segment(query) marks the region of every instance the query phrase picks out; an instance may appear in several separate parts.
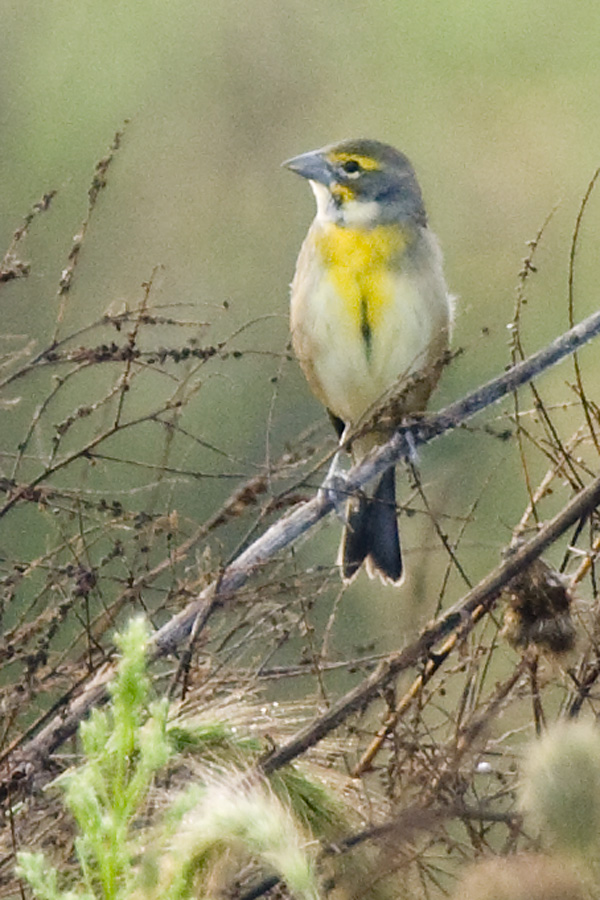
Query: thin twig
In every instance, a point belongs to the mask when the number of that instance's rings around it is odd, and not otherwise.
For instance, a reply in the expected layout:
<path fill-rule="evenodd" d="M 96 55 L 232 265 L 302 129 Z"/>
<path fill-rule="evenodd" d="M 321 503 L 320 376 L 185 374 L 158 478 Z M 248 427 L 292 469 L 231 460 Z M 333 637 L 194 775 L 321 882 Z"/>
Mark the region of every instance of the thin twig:
<path fill-rule="evenodd" d="M 581 517 L 590 514 L 600 500 L 600 481 L 599 477 L 580 492 L 526 544 L 514 553 L 475 587 L 450 611 L 423 631 L 417 640 L 403 650 L 393 654 L 360 684 L 273 754 L 262 765 L 268 773 L 287 763 L 328 734 L 365 703 L 377 696 L 384 685 L 403 670 L 427 659 L 431 649 L 454 631 L 462 637 L 474 627 L 474 614 L 479 606 L 491 609 L 501 588 Z M 400 428 L 389 442 L 350 470 L 346 484 L 348 492 L 354 492 L 401 457 L 409 455 L 414 446 L 426 443 L 453 429 L 577 349 L 600 332 L 599 311 L 528 359 L 441 411 Z M 193 629 L 199 632 L 215 610 L 234 601 L 236 592 L 258 568 L 305 533 L 333 509 L 334 502 L 329 492 L 319 491 L 317 496 L 281 518 L 224 570 L 220 578 L 211 584 L 193 601 L 154 635 L 150 652 L 152 659 L 164 656 L 182 646 Z M 52 752 L 77 729 L 78 724 L 94 705 L 105 700 L 107 683 L 113 675 L 113 665 L 107 661 L 94 675 L 79 695 L 73 698 L 58 715 L 13 756 L 0 795 L 18 772 L 42 766 Z M 101 440 L 97 439 L 89 445 L 90 451 Z"/>
<path fill-rule="evenodd" d="M 568 284 L 568 302 L 569 326 L 574 325 L 574 294 L 575 262 L 578 246 L 581 227 L 586 208 L 597 181 L 600 176 L 600 167 L 594 173 L 589 183 L 585 194 L 582 199 L 576 220 L 570 248 Z M 600 453 L 600 446 L 591 416 L 589 402 L 584 390 L 578 354 L 573 353 L 573 363 L 576 379 L 577 391 L 581 400 L 585 419 L 593 442 L 598 453 Z"/>
<path fill-rule="evenodd" d="M 309 724 L 287 743 L 269 757 L 264 764 L 265 771 L 269 773 L 289 762 L 335 729 L 352 714 L 380 694 L 382 687 L 401 672 L 427 659 L 433 648 L 454 630 L 458 640 L 467 636 L 483 613 L 490 611 L 503 587 L 517 574 L 525 568 L 582 516 L 592 512 L 600 501 L 600 476 L 577 495 L 526 544 L 520 548 L 487 576 L 458 603 L 443 616 L 424 630 L 416 641 L 385 659 L 371 675 L 355 688 L 343 696 L 332 708 Z"/>
<path fill-rule="evenodd" d="M 48 209 L 52 200 L 56 194 L 56 190 L 51 190 L 42 196 L 27 214 L 23 222 L 14 233 L 10 244 L 0 264 L 0 284 L 28 276 L 30 271 L 30 265 L 17 257 L 17 247 L 26 235 L 35 217 Z"/>

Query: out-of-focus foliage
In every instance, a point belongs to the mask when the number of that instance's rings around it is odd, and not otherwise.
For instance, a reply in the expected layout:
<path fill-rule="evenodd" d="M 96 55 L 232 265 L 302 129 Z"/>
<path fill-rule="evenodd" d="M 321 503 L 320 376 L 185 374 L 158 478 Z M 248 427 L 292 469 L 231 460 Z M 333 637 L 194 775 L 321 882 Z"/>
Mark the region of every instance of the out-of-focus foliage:
<path fill-rule="evenodd" d="M 530 747 L 523 765 L 522 805 L 540 830 L 547 843 L 566 855 L 571 855 L 579 862 L 584 859 L 596 862 L 598 855 L 598 834 L 600 822 L 600 736 L 594 723 L 584 720 L 576 723 L 565 723 L 549 731 L 543 739 Z"/>

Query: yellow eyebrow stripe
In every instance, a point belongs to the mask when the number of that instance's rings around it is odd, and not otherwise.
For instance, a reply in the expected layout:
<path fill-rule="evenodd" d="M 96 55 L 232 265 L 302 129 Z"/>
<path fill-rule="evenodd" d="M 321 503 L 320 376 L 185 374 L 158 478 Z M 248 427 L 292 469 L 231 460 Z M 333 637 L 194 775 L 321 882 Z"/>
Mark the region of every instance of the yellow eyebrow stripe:
<path fill-rule="evenodd" d="M 371 157 L 359 154 L 346 152 L 335 152 L 330 155 L 330 161 L 337 163 L 343 163 L 351 160 L 356 162 L 366 171 L 371 171 L 378 170 L 380 167 L 378 163 Z"/>

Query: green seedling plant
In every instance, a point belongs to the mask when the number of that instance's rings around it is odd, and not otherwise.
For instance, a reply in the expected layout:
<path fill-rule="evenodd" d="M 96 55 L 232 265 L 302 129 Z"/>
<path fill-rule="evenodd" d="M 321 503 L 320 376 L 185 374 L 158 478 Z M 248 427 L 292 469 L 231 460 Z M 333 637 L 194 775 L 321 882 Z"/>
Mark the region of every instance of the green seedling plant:
<path fill-rule="evenodd" d="M 19 853 L 18 860 L 20 873 L 41 900 L 68 900 L 72 898 L 113 900 L 130 895 L 135 879 L 134 858 L 138 850 L 132 832 L 132 826 L 143 805 L 155 773 L 165 766 L 172 753 L 166 731 L 168 703 L 164 700 L 148 704 L 150 686 L 146 668 L 145 652 L 149 632 L 145 620 L 136 617 L 116 640 L 121 656 L 117 676 L 109 688 L 110 703 L 106 709 L 95 709 L 78 730 L 84 759 L 81 765 L 64 773 L 54 783 L 63 793 L 64 803 L 74 818 L 77 828 L 75 851 L 80 872 L 78 888 L 67 891 L 59 890 L 59 875 L 40 853 Z"/>
<path fill-rule="evenodd" d="M 249 754 L 255 755 L 257 741 L 235 738 L 235 730 L 220 722 L 203 728 L 192 727 L 186 737 L 185 726 L 175 720 L 170 730 L 168 700 L 152 701 L 146 658 L 149 630 L 144 618 L 135 618 L 115 640 L 121 655 L 115 680 L 109 688 L 109 702 L 105 709 L 96 709 L 79 728 L 83 762 L 54 780 L 76 825 L 74 873 L 61 873 L 39 852 L 18 853 L 18 872 L 39 900 L 123 900 L 154 897 L 169 900 L 212 896 L 217 875 L 223 876 L 224 859 L 251 857 L 284 881 L 293 895 L 304 900 L 314 900 L 319 895 L 312 861 L 307 851 L 306 817 L 293 814 L 292 804 L 281 798 L 285 785 L 271 786 L 248 762 Z M 213 759 L 222 757 L 210 778 L 198 776 L 197 782 L 176 791 L 165 792 L 159 813 L 151 816 L 148 802 L 157 781 L 194 743 L 196 752 L 210 751 Z M 303 790 L 296 774 L 291 780 L 292 792 L 301 801 Z"/>

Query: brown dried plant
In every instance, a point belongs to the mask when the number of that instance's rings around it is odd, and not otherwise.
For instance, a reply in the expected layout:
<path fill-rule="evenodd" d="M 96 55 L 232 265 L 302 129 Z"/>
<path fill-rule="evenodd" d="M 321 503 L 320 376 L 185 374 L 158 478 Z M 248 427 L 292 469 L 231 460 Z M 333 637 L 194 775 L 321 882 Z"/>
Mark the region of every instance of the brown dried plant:
<path fill-rule="evenodd" d="M 477 413 L 488 408 L 487 425 L 467 435 L 474 445 L 490 429 L 518 454 L 527 502 L 519 518 L 507 523 L 506 554 L 482 576 L 470 574 L 462 545 L 477 523 L 479 497 L 466 510 L 441 512 L 415 471 L 413 495 L 407 505 L 432 524 L 425 614 L 435 617 L 390 654 L 376 647 L 340 655 L 334 639 L 344 613 L 345 592 L 333 567 L 303 566 L 293 547 L 333 510 L 332 494 L 316 490 L 333 447 L 321 425 L 295 437 L 279 458 L 262 467 L 212 443 L 204 424 L 215 411 L 203 408 L 202 386 L 225 369 L 233 379 L 241 359 L 270 350 L 245 348 L 240 328 L 217 338 L 218 329 L 173 305 L 154 303 L 156 272 L 150 274 L 136 301 L 69 332 L 69 299 L 94 208 L 122 139 L 119 135 L 94 175 L 86 218 L 78 231 L 59 285 L 56 332 L 42 350 L 27 339 L 1 359 L 0 410 L 8 422 L 2 453 L 0 528 L 5 546 L 0 572 L 0 794 L 6 809 L 0 868 L 4 896 L 14 891 L 13 854 L 22 844 L 59 843 L 67 860 L 70 831 L 41 789 L 78 751 L 69 740 L 93 705 L 103 703 L 113 668 L 112 632 L 135 611 L 145 611 L 156 630 L 150 646 L 157 689 L 186 704 L 219 703 L 245 692 L 256 707 L 303 698 L 294 725 L 272 733 L 257 764 L 266 776 L 317 752 L 325 738 L 336 738 L 319 757 L 320 775 L 343 793 L 351 782 L 360 795 L 363 826 L 322 850 L 325 856 L 352 854 L 356 846 L 372 846 L 371 869 L 352 885 L 331 879 L 330 890 L 353 896 L 391 888 L 395 896 L 430 897 L 448 894 L 461 867 L 480 856 L 529 851 L 536 845 L 515 804 L 519 756 L 525 740 L 557 718 L 594 713 L 600 665 L 595 567 L 600 545 L 597 507 L 600 500 L 600 412 L 592 385 L 600 379 L 597 361 L 585 375 L 576 356 L 567 401 L 545 398 L 545 370 L 600 333 L 600 313 L 575 326 L 573 287 L 578 239 L 592 184 L 577 219 L 571 252 L 568 306 L 571 330 L 531 357 L 524 353 L 523 305 L 542 233 L 532 242 L 520 279 L 511 331 L 511 364 L 505 373 L 445 409 L 406 423 L 387 444 L 349 472 L 347 490 L 355 490 L 413 447 L 444 439 Z M 17 231 L 0 268 L 0 291 L 16 291 L 29 270 L 17 251 L 33 220 L 33 213 Z M 217 482 L 221 493 L 201 522 L 185 511 L 185 498 Z M 563 594 L 557 608 L 540 587 L 542 571 Z M 240 881 L 247 900 L 274 889 L 274 881 L 250 887 Z M 570 637 L 561 642 L 546 639 L 559 616 Z M 508 394 L 513 407 L 489 408 Z M 33 210 L 48 210 L 51 192 Z"/>

